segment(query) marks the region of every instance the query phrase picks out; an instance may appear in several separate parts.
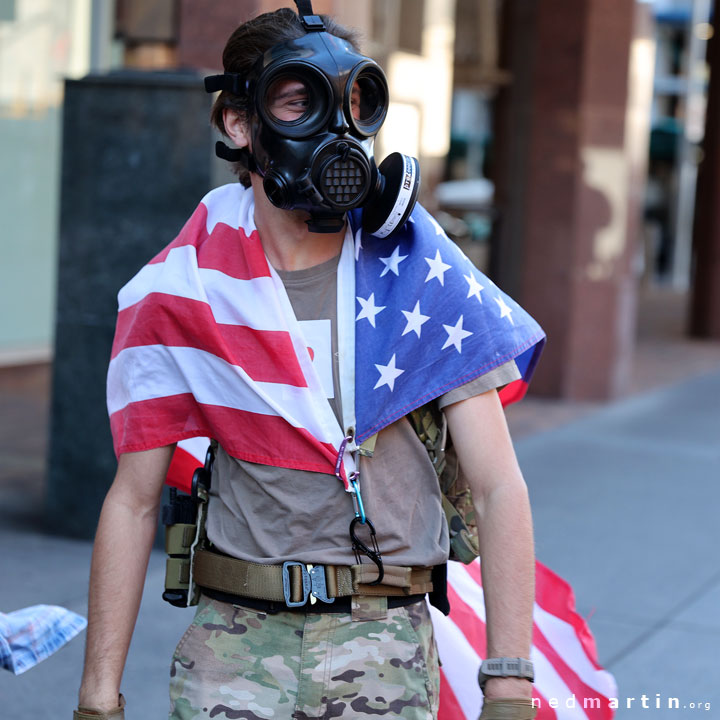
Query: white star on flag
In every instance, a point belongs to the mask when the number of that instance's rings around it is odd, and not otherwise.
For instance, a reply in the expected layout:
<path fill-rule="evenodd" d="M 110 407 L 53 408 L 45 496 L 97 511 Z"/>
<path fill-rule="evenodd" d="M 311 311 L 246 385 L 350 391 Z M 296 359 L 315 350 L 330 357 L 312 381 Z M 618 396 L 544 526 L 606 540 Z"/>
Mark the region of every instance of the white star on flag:
<path fill-rule="evenodd" d="M 397 276 L 399 276 L 399 269 L 398 267 L 401 262 L 408 257 L 407 255 L 401 256 L 399 253 L 399 244 L 394 250 L 390 257 L 380 258 L 380 260 L 385 266 L 380 276 L 381 277 L 385 276 L 390 270 Z"/>
<path fill-rule="evenodd" d="M 511 315 L 512 310 L 504 301 L 502 297 L 496 297 L 494 298 L 500 309 L 501 313 L 500 318 L 507 318 L 512 325 L 514 325 L 514 321 Z"/>
<path fill-rule="evenodd" d="M 408 333 L 414 331 L 419 339 L 421 337 L 421 326 L 431 318 L 425 315 L 420 312 L 419 303 L 419 299 L 415 305 L 414 309 L 411 311 L 401 311 L 407 320 L 407 324 L 402 334 L 403 336 Z"/>
<path fill-rule="evenodd" d="M 474 333 L 463 329 L 463 315 L 460 316 L 455 326 L 442 324 L 448 335 L 448 337 L 441 349 L 443 350 L 452 345 L 455 347 L 458 353 L 462 352 L 461 348 L 462 340 Z"/>
<path fill-rule="evenodd" d="M 375 322 L 375 317 L 387 306 L 375 306 L 374 293 L 371 293 L 368 299 L 364 299 L 358 296 L 357 301 L 361 304 L 362 308 L 356 318 L 356 322 L 364 318 L 368 320 L 373 327 L 376 327 Z"/>
<path fill-rule="evenodd" d="M 484 286 L 480 285 L 480 284 L 472 273 L 469 275 L 464 275 L 464 277 L 468 283 L 469 287 L 468 291 L 467 298 L 474 296 L 477 298 L 478 302 L 482 304 L 482 298 L 479 293 L 484 290 Z"/>
<path fill-rule="evenodd" d="M 397 377 L 405 371 L 401 369 L 396 368 L 396 354 L 394 354 L 388 364 L 384 366 L 376 363 L 375 366 L 380 373 L 380 377 L 373 389 L 377 389 L 385 384 L 390 388 L 390 392 L 394 390 L 394 383 Z"/>
<path fill-rule="evenodd" d="M 425 258 L 426 262 L 429 264 L 430 268 L 425 280 L 426 283 L 435 277 L 439 280 L 440 284 L 444 286 L 444 273 L 453 266 L 443 262 L 438 248 L 436 252 L 435 258 Z"/>

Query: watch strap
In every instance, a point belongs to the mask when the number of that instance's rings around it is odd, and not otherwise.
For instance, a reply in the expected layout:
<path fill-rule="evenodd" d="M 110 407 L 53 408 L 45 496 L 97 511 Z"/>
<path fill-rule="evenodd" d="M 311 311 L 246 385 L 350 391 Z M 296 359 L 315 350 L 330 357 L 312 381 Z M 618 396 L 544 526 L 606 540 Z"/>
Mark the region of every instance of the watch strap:
<path fill-rule="evenodd" d="M 518 677 L 534 681 L 534 670 L 532 661 L 523 658 L 515 657 L 501 657 L 499 658 L 489 658 L 482 661 L 478 675 L 478 681 L 481 688 L 484 692 L 485 684 L 490 677 Z"/>

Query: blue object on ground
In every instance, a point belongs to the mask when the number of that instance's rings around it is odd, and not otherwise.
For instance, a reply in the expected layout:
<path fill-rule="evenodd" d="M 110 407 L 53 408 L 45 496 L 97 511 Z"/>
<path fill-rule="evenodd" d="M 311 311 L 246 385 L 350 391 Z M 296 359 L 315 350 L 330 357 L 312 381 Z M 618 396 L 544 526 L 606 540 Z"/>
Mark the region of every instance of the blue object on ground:
<path fill-rule="evenodd" d="M 8 613 L 0 613 L 0 666 L 18 675 L 26 671 L 51 655 L 72 639 L 86 627 L 87 623 L 85 618 L 60 606 L 44 605 L 36 605 Z"/>

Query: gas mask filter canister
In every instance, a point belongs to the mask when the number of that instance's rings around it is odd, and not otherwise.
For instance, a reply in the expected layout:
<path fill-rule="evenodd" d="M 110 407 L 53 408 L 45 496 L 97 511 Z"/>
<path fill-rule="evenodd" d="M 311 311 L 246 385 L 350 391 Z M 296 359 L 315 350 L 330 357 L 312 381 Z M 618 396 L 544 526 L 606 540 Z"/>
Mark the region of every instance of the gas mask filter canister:
<path fill-rule="evenodd" d="M 208 93 L 223 90 L 248 97 L 251 149 L 231 149 L 221 142 L 216 145 L 217 156 L 232 161 L 243 160 L 250 170 L 263 177 L 263 188 L 270 201 L 279 208 L 308 211 L 310 217 L 307 222 L 311 232 L 336 232 L 342 229 L 348 210 L 363 208 L 362 229 L 378 237 L 387 237 L 404 225 L 416 203 L 420 181 L 419 165 L 416 159 L 397 152 L 390 154 L 377 168 L 373 154 L 374 139 L 385 119 L 388 107 L 387 81 L 381 68 L 371 59 L 356 52 L 349 43 L 326 32 L 322 19 L 312 13 L 309 3 L 298 3 L 305 35 L 271 47 L 259 60 L 247 76 L 229 73 L 207 77 L 204 84 Z"/>

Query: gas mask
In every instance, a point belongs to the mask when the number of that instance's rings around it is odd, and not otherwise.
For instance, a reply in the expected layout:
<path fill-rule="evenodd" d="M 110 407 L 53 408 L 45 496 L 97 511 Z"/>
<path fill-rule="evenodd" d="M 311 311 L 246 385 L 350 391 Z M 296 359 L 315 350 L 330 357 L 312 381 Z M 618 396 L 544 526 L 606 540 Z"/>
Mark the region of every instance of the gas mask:
<path fill-rule="evenodd" d="M 322 19 L 313 14 L 309 2 L 296 2 L 306 35 L 272 47 L 261 57 L 247 76 L 229 73 L 204 78 L 207 92 L 222 90 L 249 97 L 249 126 L 251 149 L 231 149 L 220 141 L 216 147 L 217 156 L 230 161 L 244 160 L 249 169 L 262 177 L 264 190 L 270 201 L 279 208 L 302 210 L 309 212 L 308 226 L 311 232 L 337 232 L 343 228 L 347 211 L 363 207 L 362 229 L 378 237 L 387 237 L 405 224 L 416 202 L 420 183 L 419 165 L 417 159 L 394 152 L 377 167 L 373 155 L 374 138 L 385 120 L 388 107 L 388 88 L 384 72 L 372 59 L 357 53 L 350 44 L 326 32 Z"/>

